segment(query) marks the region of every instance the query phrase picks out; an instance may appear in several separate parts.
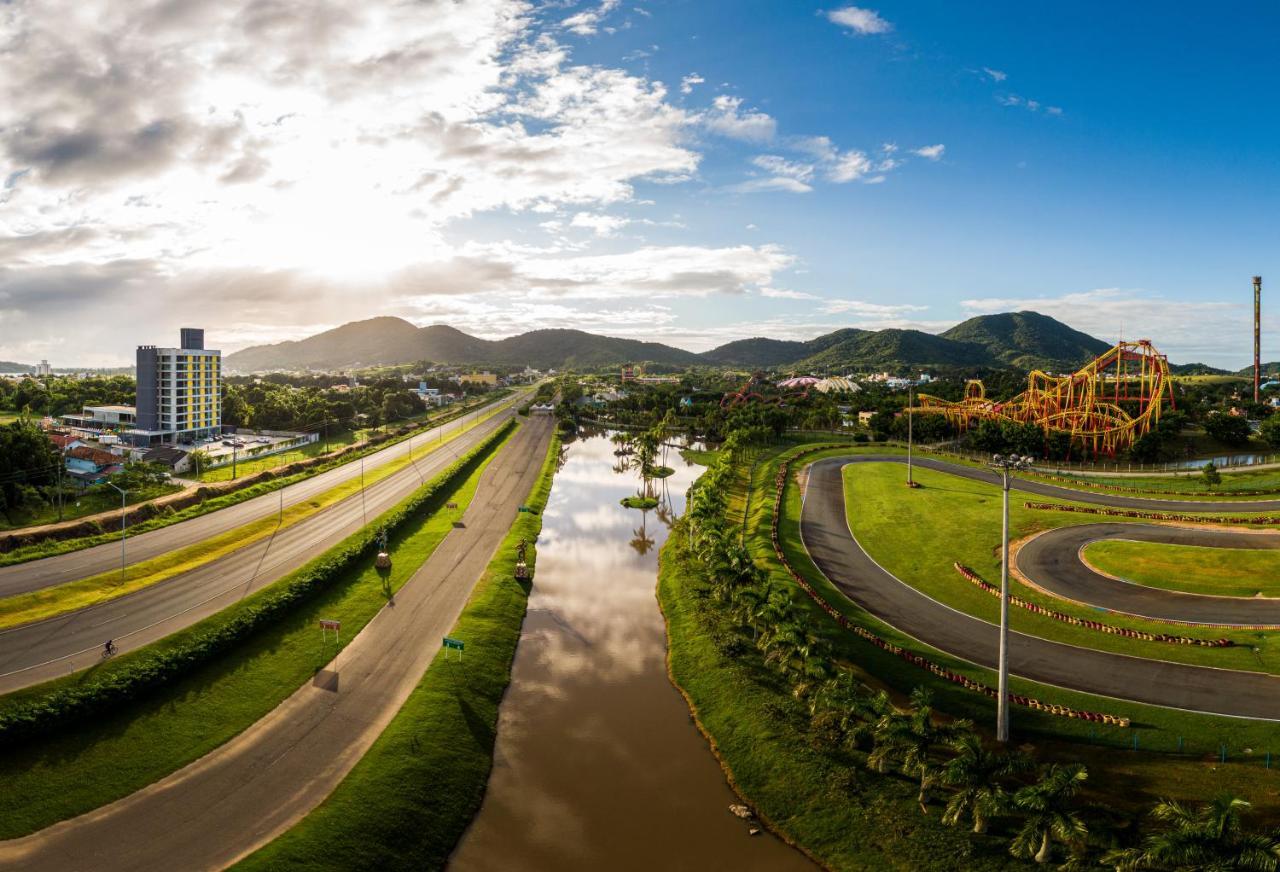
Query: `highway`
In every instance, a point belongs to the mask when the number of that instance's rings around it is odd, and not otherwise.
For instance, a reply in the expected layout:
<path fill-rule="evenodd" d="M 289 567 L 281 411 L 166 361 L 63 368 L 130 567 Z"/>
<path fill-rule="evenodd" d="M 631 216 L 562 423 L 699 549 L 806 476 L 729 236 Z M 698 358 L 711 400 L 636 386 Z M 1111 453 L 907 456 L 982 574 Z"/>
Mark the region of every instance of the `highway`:
<path fill-rule="evenodd" d="M 194 624 L 282 577 L 362 527 L 365 522 L 398 503 L 516 413 L 509 404 L 502 411 L 432 453 L 425 453 L 398 471 L 356 493 L 268 537 L 164 581 L 123 596 L 53 618 L 0 631 L 0 694 L 91 667 L 99 662 L 104 640 L 113 639 L 121 653 L 135 649 Z M 146 534 L 160 536 L 169 534 L 185 545 L 192 534 L 186 528 L 208 518 L 234 511 L 238 506 Z M 406 452 L 404 444 L 382 452 L 381 463 L 390 459 L 390 451 Z M 267 498 L 274 505 L 279 497 L 271 493 Z"/>
<path fill-rule="evenodd" d="M 396 714 L 439 649 L 441 637 L 449 631 L 539 476 L 554 423 L 550 416 L 533 416 L 487 467 L 461 528 L 453 529 L 411 579 L 315 681 L 302 687 L 264 718 L 227 743 L 172 775 L 116 802 L 18 840 L 0 842 L 0 867 L 25 870 L 93 870 L 99 872 L 169 869 L 222 869 L 284 832 L 331 793 Z M 441 664 L 465 675 L 466 662 Z M 467 639 L 468 650 L 484 640 Z"/>
<path fill-rule="evenodd" d="M 284 508 L 307 501 L 344 482 L 360 478 L 361 461 L 354 460 L 276 491 L 184 521 L 127 538 L 125 550 L 126 564 L 132 565 L 211 538 L 255 520 L 276 515 L 280 509 L 282 492 Z M 116 541 L 59 555 L 0 568 L 0 597 L 10 596 L 118 569 L 121 564 L 121 545 Z M 459 418 L 366 456 L 364 460 L 365 474 L 396 458 L 408 455 L 411 445 L 414 453 L 423 452 L 434 442 L 497 408 L 509 408 L 528 397 L 527 391 L 474 411 Z"/>
<path fill-rule="evenodd" d="M 841 469 L 847 464 L 862 462 L 905 462 L 902 456 L 861 455 L 830 458 L 814 462 L 809 469 L 800 523 L 802 542 L 819 569 L 846 597 L 880 619 L 922 643 L 972 663 L 992 669 L 997 667 L 998 627 L 933 600 L 888 572 L 870 557 L 852 535 L 847 522 Z M 1206 713 L 1280 721 L 1280 678 L 1266 674 L 1187 665 L 1094 650 L 1010 632 L 1010 667 L 1013 674 L 1045 684 L 1121 699 Z M 1018 480 L 1017 488 L 1048 496 L 1113 505 L 1147 503 L 1168 508 L 1168 502 L 1091 494 Z M 994 473 L 930 460 L 919 465 L 994 483 Z M 1217 503 L 1219 509 L 1239 506 Z M 1202 512 L 1207 504 L 1193 503 Z"/>

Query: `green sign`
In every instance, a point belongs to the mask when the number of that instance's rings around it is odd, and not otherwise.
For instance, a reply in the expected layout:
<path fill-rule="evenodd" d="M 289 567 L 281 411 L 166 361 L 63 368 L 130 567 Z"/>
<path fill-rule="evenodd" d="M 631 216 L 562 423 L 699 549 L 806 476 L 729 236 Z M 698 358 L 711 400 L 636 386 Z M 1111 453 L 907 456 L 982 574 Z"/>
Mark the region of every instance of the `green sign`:
<path fill-rule="evenodd" d="M 445 636 L 443 639 L 443 647 L 450 649 L 455 649 L 461 651 L 464 649 L 464 641 Z"/>
<path fill-rule="evenodd" d="M 528 506 L 522 505 L 517 510 L 522 513 L 527 513 L 532 511 Z"/>

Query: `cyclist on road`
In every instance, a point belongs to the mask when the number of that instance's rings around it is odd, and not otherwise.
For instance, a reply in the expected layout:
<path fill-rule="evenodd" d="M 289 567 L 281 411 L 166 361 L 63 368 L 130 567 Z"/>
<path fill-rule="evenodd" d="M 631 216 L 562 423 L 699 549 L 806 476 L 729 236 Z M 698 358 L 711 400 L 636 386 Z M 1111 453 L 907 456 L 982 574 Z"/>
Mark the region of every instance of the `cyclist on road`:
<path fill-rule="evenodd" d="M 104 649 L 103 656 L 109 656 L 116 653 L 117 649 L 114 643 L 113 639 L 108 639 L 104 645 Z"/>

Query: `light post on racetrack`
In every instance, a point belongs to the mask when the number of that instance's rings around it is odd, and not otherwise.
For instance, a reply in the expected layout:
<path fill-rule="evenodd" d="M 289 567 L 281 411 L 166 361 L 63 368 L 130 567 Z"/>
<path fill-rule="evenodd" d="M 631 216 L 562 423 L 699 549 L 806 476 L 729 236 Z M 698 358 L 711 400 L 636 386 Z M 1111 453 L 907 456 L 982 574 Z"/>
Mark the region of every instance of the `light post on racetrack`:
<path fill-rule="evenodd" d="M 1003 495 L 1000 628 L 999 642 L 998 685 L 997 740 L 1002 743 L 1009 741 L 1008 680 L 1008 633 L 1009 579 L 1009 491 L 1012 472 L 1030 468 L 1034 458 L 1028 456 L 994 454 L 990 466 L 1001 471 Z"/>
<path fill-rule="evenodd" d="M 907 406 L 908 426 L 908 444 L 907 467 L 907 485 L 910 489 L 916 487 L 913 477 L 913 424 L 912 393 L 913 383 L 909 381 L 908 388 L 908 402 Z"/>
<path fill-rule="evenodd" d="M 125 579 L 126 565 L 126 542 L 127 534 L 126 523 L 127 505 L 126 501 L 127 495 L 127 491 L 119 487 L 112 482 L 108 481 L 107 484 L 121 493 L 122 499 L 122 505 L 121 528 L 122 532 L 121 545 L 121 581 L 123 585 Z"/>

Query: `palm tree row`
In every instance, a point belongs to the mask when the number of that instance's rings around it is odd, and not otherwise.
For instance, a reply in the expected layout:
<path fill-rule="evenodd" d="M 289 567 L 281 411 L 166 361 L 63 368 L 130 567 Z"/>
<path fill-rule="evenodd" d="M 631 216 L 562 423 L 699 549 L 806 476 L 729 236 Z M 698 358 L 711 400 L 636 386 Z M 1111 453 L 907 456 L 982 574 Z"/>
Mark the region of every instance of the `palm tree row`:
<path fill-rule="evenodd" d="M 1056 844 L 1067 847 L 1073 866 L 1092 866 L 1097 860 L 1117 870 L 1162 869 L 1238 869 L 1279 871 L 1280 844 L 1275 835 L 1248 834 L 1241 828 L 1239 815 L 1249 804 L 1233 797 L 1223 797 L 1195 811 L 1171 801 L 1161 802 L 1151 814 L 1162 828 L 1137 847 L 1114 850 L 1097 859 L 1086 855 L 1087 826 L 1078 806 L 1078 795 L 1088 777 L 1083 764 L 1037 764 L 1023 751 L 989 747 L 970 722 L 939 717 L 928 688 L 915 688 L 906 707 L 895 706 L 885 692 L 873 692 L 856 679 L 852 671 L 837 662 L 831 644 L 815 631 L 809 611 L 798 604 L 790 587 L 776 582 L 754 561 L 728 517 L 727 495 L 735 472 L 732 461 L 722 455 L 694 485 L 684 523 L 693 525 L 692 552 L 707 582 L 708 600 L 747 648 L 755 647 L 763 664 L 780 675 L 795 698 L 803 702 L 815 733 L 829 737 L 833 748 L 865 755 L 866 766 L 877 773 L 898 773 L 913 780 L 921 813 L 928 814 L 932 796 L 945 791 L 942 823 L 953 826 L 967 823 L 975 834 L 986 834 L 993 818 L 1006 817 L 1013 823 L 1009 853 L 1042 864 L 1050 861 Z"/>

